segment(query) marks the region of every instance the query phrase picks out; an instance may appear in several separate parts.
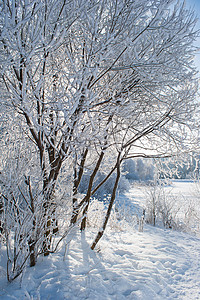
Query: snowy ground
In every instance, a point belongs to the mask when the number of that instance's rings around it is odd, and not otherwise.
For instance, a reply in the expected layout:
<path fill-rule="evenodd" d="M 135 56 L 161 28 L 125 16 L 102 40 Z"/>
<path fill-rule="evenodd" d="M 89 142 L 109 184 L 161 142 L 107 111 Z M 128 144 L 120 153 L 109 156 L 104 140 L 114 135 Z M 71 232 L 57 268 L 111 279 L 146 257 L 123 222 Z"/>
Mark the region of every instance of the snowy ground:
<path fill-rule="evenodd" d="M 0 265 L 0 300 L 17 299 L 34 299 L 41 300 L 68 299 L 73 300 L 90 299 L 95 300 L 114 299 L 118 300 L 129 299 L 137 300 L 176 299 L 185 299 L 194 300 L 200 299 L 200 239 L 192 235 L 175 231 L 157 228 L 147 225 L 144 226 L 144 232 L 138 232 L 137 229 L 128 225 L 124 225 L 107 230 L 96 251 L 90 250 L 91 239 L 94 237 L 94 229 L 87 230 L 86 235 L 77 232 L 76 238 L 71 241 L 66 248 L 66 254 L 64 248 L 57 253 L 46 258 L 40 257 L 36 266 L 32 268 L 28 268 L 22 277 L 10 284 L 6 282 L 5 273 L 5 261 L 4 257 L 5 253 L 3 247 L 1 250 L 2 255 Z M 137 190 L 133 189 L 129 194 L 134 192 L 136 196 Z M 135 200 L 135 205 L 139 203 Z"/>

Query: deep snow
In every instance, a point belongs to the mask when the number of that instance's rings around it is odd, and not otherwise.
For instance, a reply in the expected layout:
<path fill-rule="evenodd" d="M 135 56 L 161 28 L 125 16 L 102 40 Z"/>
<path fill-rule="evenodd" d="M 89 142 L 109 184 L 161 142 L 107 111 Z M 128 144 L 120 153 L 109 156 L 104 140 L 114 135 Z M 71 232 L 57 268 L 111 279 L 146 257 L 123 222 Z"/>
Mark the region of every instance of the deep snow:
<path fill-rule="evenodd" d="M 160 299 L 185 299 L 194 300 L 200 299 L 200 239 L 193 235 L 155 227 L 145 224 L 144 228 L 144 232 L 138 232 L 137 228 L 134 228 L 125 223 L 108 229 L 100 242 L 95 251 L 90 250 L 91 243 L 96 231 L 91 228 L 87 230 L 85 234 L 77 231 L 74 238 L 56 254 L 50 255 L 47 258 L 39 257 L 37 265 L 32 268 L 27 268 L 22 277 L 11 283 L 6 283 L 5 270 L 5 249 L 1 246 L 0 279 L 0 300 L 17 299 L 36 299 L 41 300 L 68 299 L 72 300 L 91 299 L 96 300 L 113 299 L 153 300 Z M 127 197 L 132 193 L 136 193 L 136 190 L 131 190 Z"/>

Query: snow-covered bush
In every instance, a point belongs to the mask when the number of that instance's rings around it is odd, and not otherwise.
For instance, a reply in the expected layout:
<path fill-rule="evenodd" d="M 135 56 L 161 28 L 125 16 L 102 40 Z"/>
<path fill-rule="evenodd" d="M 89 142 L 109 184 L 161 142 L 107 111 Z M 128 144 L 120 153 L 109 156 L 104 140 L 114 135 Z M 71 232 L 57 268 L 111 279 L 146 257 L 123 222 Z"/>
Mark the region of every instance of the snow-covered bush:
<path fill-rule="evenodd" d="M 192 232 L 199 236 L 200 236 L 200 181 L 198 181 L 200 180 L 196 181 L 194 190 L 191 192 L 192 196 L 190 199 L 184 199 L 184 203 L 185 201 L 187 203 L 187 207 L 184 213 L 184 220 L 185 230 L 188 231 Z"/>
<path fill-rule="evenodd" d="M 177 217 L 177 214 L 180 208 L 180 207 L 177 206 L 177 202 L 174 196 L 172 196 L 170 192 L 166 193 L 164 186 L 161 181 L 154 181 L 154 184 L 150 185 L 151 186 L 146 187 L 146 194 L 145 192 L 146 200 L 146 213 L 145 218 L 147 223 L 154 225 L 161 225 L 165 227 L 166 228 L 175 229 L 179 228 L 179 221 Z"/>
<path fill-rule="evenodd" d="M 130 226 L 133 228 L 137 227 L 139 220 L 138 215 L 133 213 L 133 208 L 131 204 L 124 201 L 123 202 L 123 197 L 120 197 L 116 203 L 113 207 L 110 218 L 109 219 L 108 226 L 110 229 L 117 230 L 123 230 L 128 227 L 126 226 Z M 87 225 L 94 228 L 101 228 L 105 216 L 109 201 L 110 201 L 110 195 L 108 195 L 104 197 L 103 201 L 96 198 L 93 198 L 90 205 L 88 212 L 87 219 Z"/>
<path fill-rule="evenodd" d="M 87 216 L 87 225 L 91 227 L 97 228 L 101 228 L 99 227 L 102 226 L 105 210 L 105 206 L 103 202 L 98 200 L 99 199 L 93 198 L 90 204 Z"/>
<path fill-rule="evenodd" d="M 147 223 L 181 231 L 195 234 L 200 236 L 200 207 L 199 194 L 200 186 L 198 182 L 192 181 L 187 182 L 183 181 L 177 183 L 181 184 L 181 187 L 188 184 L 188 190 L 186 186 L 186 196 L 184 196 L 185 191 L 179 190 L 176 193 L 176 180 L 171 186 L 163 184 L 162 181 L 156 181 L 151 186 L 147 186 L 143 189 L 145 189 L 144 195 L 146 199 L 146 214 L 145 219 Z"/>

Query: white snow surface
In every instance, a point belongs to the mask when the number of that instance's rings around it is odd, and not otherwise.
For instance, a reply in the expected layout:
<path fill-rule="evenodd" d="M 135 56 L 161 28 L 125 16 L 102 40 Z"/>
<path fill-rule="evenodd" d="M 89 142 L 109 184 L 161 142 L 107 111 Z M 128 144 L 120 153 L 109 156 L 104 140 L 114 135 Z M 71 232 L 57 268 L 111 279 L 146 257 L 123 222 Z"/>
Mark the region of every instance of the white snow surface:
<path fill-rule="evenodd" d="M 39 257 L 36 267 L 28 267 L 21 278 L 17 278 L 14 282 L 10 283 L 6 282 L 6 252 L 2 245 L 0 251 L 0 300 L 17 299 L 24 299 L 51 300 L 68 299 L 72 300 L 90 299 L 95 300 L 114 299 L 118 300 L 129 299 L 137 300 L 176 299 L 189 299 L 194 300 L 200 299 L 200 238 L 190 234 L 155 227 L 145 224 L 143 232 L 138 232 L 137 228 L 134 228 L 127 224 L 118 228 L 107 228 L 106 232 L 95 251 L 90 250 L 91 243 L 96 233 L 94 229 L 89 228 L 85 233 L 81 233 L 77 230 L 75 237 L 66 246 L 59 250 L 57 254 L 52 254 L 47 257 Z"/>

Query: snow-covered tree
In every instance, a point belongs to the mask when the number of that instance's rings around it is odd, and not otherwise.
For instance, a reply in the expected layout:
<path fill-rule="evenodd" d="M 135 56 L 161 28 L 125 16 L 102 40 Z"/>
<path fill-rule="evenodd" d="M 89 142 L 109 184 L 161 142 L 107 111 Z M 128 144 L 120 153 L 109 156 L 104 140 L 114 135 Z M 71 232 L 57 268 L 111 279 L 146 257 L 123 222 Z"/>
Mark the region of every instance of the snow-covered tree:
<path fill-rule="evenodd" d="M 73 209 L 71 224 L 75 223 L 82 208 L 83 216 L 81 228 L 85 229 L 87 211 L 91 196 L 95 190 L 95 178 L 102 165 L 108 166 L 104 181 L 117 169 L 117 175 L 109 208 L 104 225 L 104 230 L 111 211 L 120 175 L 120 165 L 125 158 L 143 156 L 168 156 L 186 143 L 195 108 L 196 82 L 194 78 L 196 71 L 192 63 L 194 51 L 193 42 L 198 34 L 194 31 L 195 21 L 193 12 L 186 9 L 183 3 L 170 0 L 117 1 L 113 0 L 84 1 L 70 0 L 22 0 L 0 0 L 0 62 L 1 78 L 7 91 L 2 103 L 9 106 L 18 118 L 20 125 L 29 140 L 26 146 L 34 153 L 34 167 L 37 171 L 31 180 L 36 180 L 40 191 L 41 217 L 45 229 L 42 250 L 46 255 L 50 252 L 51 236 L 57 229 L 51 227 L 57 207 L 55 193 L 62 169 L 66 167 L 69 171 L 69 189 L 71 184 L 71 178 L 74 183 L 71 190 Z M 78 187 L 85 169 L 90 168 L 90 177 L 84 198 L 78 200 Z M 34 182 L 30 186 L 37 186 Z M 28 178 L 27 185 L 31 183 Z"/>

